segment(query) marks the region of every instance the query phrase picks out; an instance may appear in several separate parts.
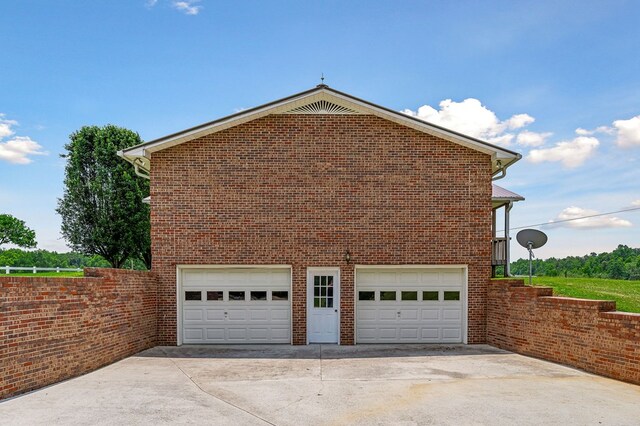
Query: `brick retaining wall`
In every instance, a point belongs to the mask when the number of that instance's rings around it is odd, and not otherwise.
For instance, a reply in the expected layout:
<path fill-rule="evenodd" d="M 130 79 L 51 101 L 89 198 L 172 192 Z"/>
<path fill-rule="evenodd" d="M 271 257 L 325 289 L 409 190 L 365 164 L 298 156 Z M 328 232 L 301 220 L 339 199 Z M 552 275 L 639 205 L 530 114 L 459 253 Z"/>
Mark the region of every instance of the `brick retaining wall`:
<path fill-rule="evenodd" d="M 491 280 L 488 289 L 487 324 L 487 343 L 507 350 L 572 366 L 587 371 L 640 385 L 640 314 L 616 312 L 616 302 L 553 297 L 551 288 L 525 286 L 522 280 Z"/>
<path fill-rule="evenodd" d="M 25 277 L 0 276 L 0 399 L 35 389 L 86 373 L 155 345 L 156 341 L 156 277 L 149 272 L 91 268 L 85 270 L 85 278 Z"/>

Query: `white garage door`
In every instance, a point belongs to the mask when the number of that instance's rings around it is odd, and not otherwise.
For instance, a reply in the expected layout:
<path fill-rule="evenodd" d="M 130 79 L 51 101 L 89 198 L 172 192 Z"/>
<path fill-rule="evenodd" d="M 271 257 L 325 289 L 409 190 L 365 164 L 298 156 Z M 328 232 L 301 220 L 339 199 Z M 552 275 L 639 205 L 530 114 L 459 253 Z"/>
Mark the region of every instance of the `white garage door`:
<path fill-rule="evenodd" d="M 461 343 L 464 339 L 465 270 L 461 268 L 443 268 L 414 269 L 358 268 L 356 274 L 356 319 L 356 343 Z"/>
<path fill-rule="evenodd" d="M 181 306 L 182 343 L 188 344 L 217 343 L 291 343 L 290 268 L 258 268 L 230 269 L 183 269 L 181 273 L 181 284 L 180 288 Z"/>

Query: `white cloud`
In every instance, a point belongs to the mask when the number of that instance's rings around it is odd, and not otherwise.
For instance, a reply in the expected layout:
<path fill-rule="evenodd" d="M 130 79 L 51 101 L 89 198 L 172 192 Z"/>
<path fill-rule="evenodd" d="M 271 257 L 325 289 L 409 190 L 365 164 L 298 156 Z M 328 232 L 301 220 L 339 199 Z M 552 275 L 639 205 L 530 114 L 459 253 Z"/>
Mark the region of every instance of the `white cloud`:
<path fill-rule="evenodd" d="M 158 0 L 147 0 L 145 4 L 145 5 L 147 8 L 151 8 L 155 6 L 157 4 Z"/>
<path fill-rule="evenodd" d="M 4 118 L 5 114 L 0 113 L 0 139 L 13 135 L 15 132 L 12 130 L 12 126 L 14 126 L 18 124 L 15 120 L 9 120 Z"/>
<path fill-rule="evenodd" d="M 640 207 L 640 199 L 636 200 L 631 203 L 631 205 L 636 207 Z"/>
<path fill-rule="evenodd" d="M 5 119 L 5 114 L 0 114 L 0 160 L 15 164 L 28 164 L 32 162 L 31 155 L 47 155 L 42 150 L 42 146 L 28 137 L 24 136 L 13 136 L 16 132 L 11 128 L 18 125 L 17 121 Z M 5 138 L 11 138 L 4 142 Z"/>
<path fill-rule="evenodd" d="M 627 120 L 617 120 L 613 122 L 616 133 L 616 144 L 623 148 L 640 147 L 640 115 L 639 115 Z"/>
<path fill-rule="evenodd" d="M 532 149 L 526 159 L 533 163 L 552 162 L 561 162 L 566 168 L 574 168 L 580 166 L 590 157 L 594 154 L 599 144 L 598 138 L 593 137 L 579 136 L 569 141 L 563 141 L 556 143 L 554 147 L 550 148 Z"/>
<path fill-rule="evenodd" d="M 583 218 L 585 216 L 597 215 L 599 212 L 595 210 L 585 209 L 576 206 L 571 206 L 561 211 L 556 218 L 548 222 L 550 223 L 565 220 L 572 220 L 567 222 L 559 223 L 555 226 L 560 226 L 578 229 L 611 228 L 630 227 L 633 225 L 630 221 L 616 217 L 606 216 Z"/>
<path fill-rule="evenodd" d="M 543 145 L 547 138 L 548 138 L 553 134 L 550 132 L 543 132 L 541 133 L 525 130 L 519 133 L 516 140 L 519 145 L 526 146 L 535 147 Z"/>
<path fill-rule="evenodd" d="M 576 134 L 580 135 L 581 136 L 588 136 L 593 135 L 597 133 L 611 134 L 615 133 L 615 130 L 607 126 L 600 126 L 592 130 L 590 130 L 582 128 L 578 128 L 575 130 Z"/>
<path fill-rule="evenodd" d="M 458 132 L 493 143 L 505 146 L 510 145 L 516 135 L 510 132 L 519 129 L 532 123 L 535 119 L 527 114 L 517 114 L 501 122 L 494 112 L 485 107 L 478 99 L 468 98 L 459 103 L 449 99 L 444 100 L 439 103 L 439 111 L 428 105 L 423 105 L 416 111 L 405 109 L 403 113 Z"/>
<path fill-rule="evenodd" d="M 203 6 L 193 5 L 201 0 L 185 0 L 183 1 L 173 1 L 173 7 L 178 10 L 188 15 L 197 15 Z"/>

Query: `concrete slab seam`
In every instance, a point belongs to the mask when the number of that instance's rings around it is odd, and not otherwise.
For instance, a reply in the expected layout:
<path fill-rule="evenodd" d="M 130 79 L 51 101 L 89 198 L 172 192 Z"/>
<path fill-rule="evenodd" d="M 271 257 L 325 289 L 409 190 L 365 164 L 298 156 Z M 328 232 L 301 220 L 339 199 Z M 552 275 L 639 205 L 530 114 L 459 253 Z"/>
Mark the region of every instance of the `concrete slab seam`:
<path fill-rule="evenodd" d="M 277 425 L 249 411 L 232 403 L 221 398 L 205 390 L 196 383 L 181 367 L 177 364 L 173 358 L 169 358 L 173 364 L 184 376 L 188 378 L 188 380 L 202 392 L 228 405 L 246 413 L 247 414 L 260 420 L 272 426 L 277 426 Z"/>

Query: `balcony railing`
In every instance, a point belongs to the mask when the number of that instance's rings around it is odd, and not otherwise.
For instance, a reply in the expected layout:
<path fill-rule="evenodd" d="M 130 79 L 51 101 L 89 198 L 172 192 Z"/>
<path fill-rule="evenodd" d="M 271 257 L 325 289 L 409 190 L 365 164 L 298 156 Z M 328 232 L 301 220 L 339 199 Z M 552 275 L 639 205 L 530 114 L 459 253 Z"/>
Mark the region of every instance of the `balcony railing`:
<path fill-rule="evenodd" d="M 499 238 L 494 238 L 492 241 L 492 266 L 502 265 L 506 265 L 507 261 L 507 255 L 506 251 L 507 245 L 507 239 L 503 237 Z"/>

